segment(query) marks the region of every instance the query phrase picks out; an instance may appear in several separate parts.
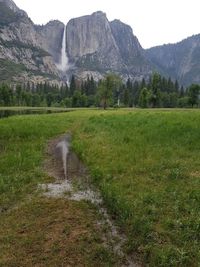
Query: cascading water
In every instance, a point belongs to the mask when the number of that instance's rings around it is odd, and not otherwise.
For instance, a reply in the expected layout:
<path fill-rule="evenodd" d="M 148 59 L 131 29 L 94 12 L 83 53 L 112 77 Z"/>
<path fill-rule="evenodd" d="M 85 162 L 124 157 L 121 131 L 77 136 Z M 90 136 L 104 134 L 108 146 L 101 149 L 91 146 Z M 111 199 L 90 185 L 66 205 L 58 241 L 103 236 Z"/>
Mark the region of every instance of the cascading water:
<path fill-rule="evenodd" d="M 61 55 L 61 59 L 59 64 L 57 65 L 58 69 L 62 71 L 62 72 L 66 72 L 67 71 L 69 67 L 67 54 L 66 49 L 66 25 L 64 28 L 63 37 L 62 44 Z"/>

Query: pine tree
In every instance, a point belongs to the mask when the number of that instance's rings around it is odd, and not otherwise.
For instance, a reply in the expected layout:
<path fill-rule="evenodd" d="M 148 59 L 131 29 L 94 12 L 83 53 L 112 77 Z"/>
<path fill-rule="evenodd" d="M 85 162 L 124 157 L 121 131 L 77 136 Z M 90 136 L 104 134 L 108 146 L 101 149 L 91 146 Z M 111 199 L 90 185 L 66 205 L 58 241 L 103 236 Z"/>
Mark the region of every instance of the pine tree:
<path fill-rule="evenodd" d="M 145 87 L 143 88 L 142 88 L 140 93 L 139 100 L 139 106 L 143 108 L 147 108 L 149 104 L 150 94 L 149 90 Z"/>
<path fill-rule="evenodd" d="M 76 84 L 75 77 L 76 76 L 72 75 L 70 83 L 70 91 L 69 89 L 70 93 L 69 92 L 70 96 L 71 98 L 73 96 L 75 91 L 76 91 Z"/>
<path fill-rule="evenodd" d="M 195 106 L 193 105 L 198 105 L 199 101 L 200 87 L 200 85 L 196 84 L 192 84 L 189 88 L 188 93 L 189 98 L 189 102 L 192 106 L 193 107 Z"/>
<path fill-rule="evenodd" d="M 160 87 L 161 77 L 158 73 L 154 73 L 152 78 L 151 91 L 152 95 L 151 96 L 151 100 L 152 106 L 153 108 L 161 106 L 160 105 L 161 95 L 160 91 Z"/>

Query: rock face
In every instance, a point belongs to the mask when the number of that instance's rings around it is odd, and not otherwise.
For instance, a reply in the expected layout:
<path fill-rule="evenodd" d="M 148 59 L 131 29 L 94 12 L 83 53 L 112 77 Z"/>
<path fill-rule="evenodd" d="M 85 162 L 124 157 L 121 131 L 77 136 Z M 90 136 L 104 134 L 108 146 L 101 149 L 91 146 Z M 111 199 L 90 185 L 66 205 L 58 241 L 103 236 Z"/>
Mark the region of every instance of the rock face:
<path fill-rule="evenodd" d="M 73 58 L 74 59 L 79 58 L 87 54 L 92 54 L 96 52 L 102 52 L 103 49 L 106 53 L 108 49 L 114 49 L 115 53 L 117 48 L 111 32 L 110 26 L 105 14 L 99 11 L 90 15 L 70 20 L 67 25 L 67 45 L 69 58 Z"/>
<path fill-rule="evenodd" d="M 5 80 L 3 75 L 5 67 L 10 75 L 10 78 L 15 79 L 23 80 L 24 77 L 24 83 L 33 76 L 37 76 L 44 77 L 40 80 L 46 80 L 47 76 L 52 79 L 59 79 L 59 73 L 57 69 L 53 59 L 47 48 L 48 46 L 45 39 L 42 34 L 38 33 L 37 28 L 30 19 L 25 12 L 21 10 L 15 5 L 13 1 L 9 0 L 0 0 L 0 59 L 1 63 L 0 68 L 0 76 L 1 80 Z M 12 64 L 15 64 L 15 69 L 19 71 L 13 71 L 13 67 Z"/>
<path fill-rule="evenodd" d="M 96 12 L 89 16 L 86 16 L 70 20 L 67 26 L 67 50 L 69 59 L 75 66 L 79 72 L 85 70 L 89 71 L 104 72 L 111 69 L 114 71 L 118 70 L 122 63 L 117 45 L 112 34 L 111 28 L 108 20 L 103 12 Z"/>
<path fill-rule="evenodd" d="M 186 86 L 192 83 L 200 83 L 200 60 L 199 62 L 200 56 L 200 34 L 188 38 L 176 44 L 172 44 L 155 47 L 147 50 L 146 55 L 151 62 L 156 65 L 159 71 L 175 79 L 178 79 L 180 83 Z"/>
<path fill-rule="evenodd" d="M 16 13 L 22 16 L 27 16 L 26 12 L 18 8 L 16 4 L 11 0 L 0 0 L 0 4 L 1 3 L 7 7 L 8 8 L 15 13 Z"/>
<path fill-rule="evenodd" d="M 200 83 L 200 35 L 193 36 L 176 44 L 166 45 L 152 48 L 145 51 L 141 46 L 137 38 L 133 33 L 131 27 L 118 20 L 109 22 L 105 13 L 99 11 L 87 16 L 76 18 L 69 21 L 66 27 L 66 62 L 69 62 L 65 72 L 58 70 L 61 60 L 61 52 L 63 45 L 63 40 L 65 25 L 58 21 L 51 21 L 45 25 L 35 25 L 24 11 L 18 8 L 12 0 L 0 0 L 0 81 L 10 79 L 24 81 L 32 80 L 43 81 L 51 80 L 59 82 L 72 74 L 72 73 L 83 79 L 92 75 L 96 80 L 101 79 L 107 72 L 115 72 L 125 79 L 140 80 L 148 77 L 155 69 L 163 74 L 179 80 L 181 84 L 186 85 L 192 83 Z"/>
<path fill-rule="evenodd" d="M 145 57 L 145 55 L 144 51 L 139 42 L 137 38 L 133 33 L 132 29 L 130 26 L 123 23 L 119 20 L 115 20 L 110 23 L 113 35 L 116 43 L 120 52 L 120 55 L 124 63 L 124 65 L 130 76 L 135 77 L 143 76 L 143 77 L 147 76 L 151 73 L 152 69 L 151 65 Z"/>
<path fill-rule="evenodd" d="M 123 23 L 119 20 L 115 20 L 111 22 L 110 23 L 111 29 L 116 43 L 119 49 L 121 57 L 126 63 L 130 65 L 130 64 L 134 63 L 134 58 L 143 54 L 143 50 L 138 40 L 133 34 L 131 27 Z"/>
<path fill-rule="evenodd" d="M 127 78 L 129 75 L 133 78 L 139 78 L 139 76 L 144 76 L 150 74 L 151 70 L 149 62 L 145 59 L 143 50 L 137 39 L 133 34 L 131 28 L 119 21 L 109 22 L 106 16 L 103 12 L 99 11 L 90 15 L 70 20 L 67 26 L 67 50 L 69 59 L 74 66 L 77 72 L 80 76 L 89 71 L 96 72 L 96 75 L 102 75 L 108 72 L 116 72 Z"/>
<path fill-rule="evenodd" d="M 42 37 L 40 40 L 40 46 L 45 50 L 49 52 L 52 56 L 55 63 L 57 64 L 60 62 L 61 56 L 61 50 L 63 34 L 65 25 L 59 21 L 51 21 L 45 25 L 41 26 L 39 25 L 35 26 L 36 32 Z"/>

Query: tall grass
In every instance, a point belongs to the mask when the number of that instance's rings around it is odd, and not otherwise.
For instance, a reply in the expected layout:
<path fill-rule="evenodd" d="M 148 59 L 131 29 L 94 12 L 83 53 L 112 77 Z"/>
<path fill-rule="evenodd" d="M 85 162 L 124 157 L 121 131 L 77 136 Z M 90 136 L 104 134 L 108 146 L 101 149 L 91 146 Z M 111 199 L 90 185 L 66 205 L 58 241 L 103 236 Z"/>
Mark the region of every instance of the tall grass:
<path fill-rule="evenodd" d="M 45 177 L 41 170 L 42 164 L 45 156 L 44 152 L 46 143 L 51 137 L 62 133 L 66 131 L 70 124 L 70 120 L 68 117 L 61 114 L 41 115 L 21 116 L 11 117 L 7 119 L 0 120 L 0 205 L 1 209 L 6 209 L 11 205 L 15 204 L 19 200 L 29 193 L 32 193 L 38 182 L 44 181 Z"/>
<path fill-rule="evenodd" d="M 111 212 L 128 236 L 126 247 L 128 253 L 137 252 L 149 266 L 200 266 L 200 167 L 199 163 L 200 153 L 200 111 L 181 111 L 177 110 L 159 111 L 142 110 L 138 111 L 123 110 L 115 111 L 105 111 L 83 110 L 64 114 L 38 115 L 11 117 L 0 121 L 0 209 L 6 209 L 35 190 L 39 182 L 44 182 L 47 178 L 40 168 L 45 157 L 45 148 L 47 140 L 70 130 L 73 135 L 73 146 L 90 170 L 94 183 L 100 188 L 106 204 Z"/>
<path fill-rule="evenodd" d="M 38 183 L 44 183 L 52 179 L 45 174 L 43 170 L 43 163 L 46 157 L 45 150 L 48 140 L 67 132 L 70 129 L 76 128 L 84 117 L 81 112 L 77 114 L 73 113 L 44 115 L 18 116 L 0 120 L 0 266 L 91 266 L 116 266 L 119 259 L 112 251 L 109 245 L 105 246 L 104 234 L 105 228 L 96 223 L 99 217 L 96 209 L 88 203 L 71 201 L 67 199 L 55 199 L 42 197 L 38 192 Z"/>
<path fill-rule="evenodd" d="M 94 115 L 76 131 L 75 148 L 90 168 L 93 179 L 100 187 L 106 203 L 126 232 L 129 238 L 127 245 L 127 252 L 138 252 L 150 266 L 199 266 L 200 262 L 200 169 L 199 161 L 200 155 L 200 111 L 149 111 L 123 112 L 107 112 L 98 116 Z"/>

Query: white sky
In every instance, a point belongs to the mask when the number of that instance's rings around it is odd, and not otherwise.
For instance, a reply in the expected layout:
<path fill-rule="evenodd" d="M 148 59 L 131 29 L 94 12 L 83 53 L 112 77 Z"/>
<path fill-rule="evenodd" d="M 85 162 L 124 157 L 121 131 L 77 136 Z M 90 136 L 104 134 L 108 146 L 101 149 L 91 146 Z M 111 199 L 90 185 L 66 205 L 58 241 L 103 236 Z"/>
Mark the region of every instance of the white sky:
<path fill-rule="evenodd" d="M 96 11 L 100 10 L 106 13 L 109 20 L 118 19 L 125 23 L 129 24 L 132 28 L 134 33 L 138 38 L 142 46 L 146 48 L 167 43 L 173 43 L 181 40 L 194 34 L 200 33 L 200 0 L 111 0 L 42 0 L 14 0 L 18 7 L 26 11 L 35 24 L 45 24 L 50 20 L 57 19 L 65 23 L 65 24 L 72 18 L 90 14 Z"/>

